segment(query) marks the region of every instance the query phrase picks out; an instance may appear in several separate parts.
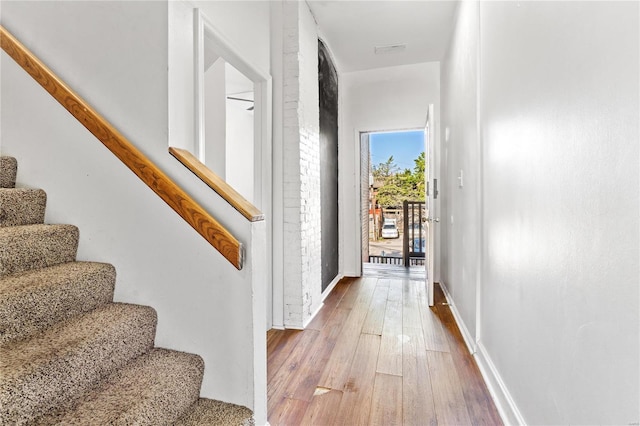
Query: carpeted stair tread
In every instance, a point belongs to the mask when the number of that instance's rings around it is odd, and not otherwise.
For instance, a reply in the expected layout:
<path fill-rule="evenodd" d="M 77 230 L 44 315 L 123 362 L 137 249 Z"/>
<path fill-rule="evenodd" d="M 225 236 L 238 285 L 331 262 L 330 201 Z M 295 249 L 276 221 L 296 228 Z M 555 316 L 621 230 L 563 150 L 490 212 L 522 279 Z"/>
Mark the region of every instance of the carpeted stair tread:
<path fill-rule="evenodd" d="M 53 266 L 10 275 L 0 278 L 0 344 L 13 340 L 25 338 L 54 324 L 106 304 L 112 302 L 116 275 L 114 267 L 108 264 L 92 262 L 70 262 Z"/>
<path fill-rule="evenodd" d="M 39 425 L 63 424 L 68 425 L 172 425 L 182 413 L 198 399 L 205 364 L 199 356 L 165 349 L 153 349 L 109 376 L 98 386 L 86 394 L 71 407 L 50 415 L 38 421 Z"/>
<path fill-rule="evenodd" d="M 0 188 L 13 188 L 15 185 L 16 176 L 17 172 L 17 162 L 15 158 L 6 156 L 0 156 Z"/>
<path fill-rule="evenodd" d="M 46 205 L 46 193 L 40 189 L 18 188 L 0 188 L 0 227 L 9 226 L 15 226 L 36 224 L 40 224 L 44 222 L 45 209 Z"/>
<path fill-rule="evenodd" d="M 253 412 L 248 408 L 241 406 L 210 399 L 200 398 L 175 424 L 175 426 L 199 426 L 203 425 L 236 426 L 250 426 L 254 425 L 253 416 Z"/>
<path fill-rule="evenodd" d="M 35 225 L 0 227 L 0 276 L 11 274 L 33 269 L 46 267 L 75 260 L 78 244 L 79 232 L 77 227 L 70 225 L 50 225 L 39 224 Z"/>
<path fill-rule="evenodd" d="M 50 410 L 69 403 L 94 386 L 97 381 L 121 367 L 134 358 L 149 350 L 153 345 L 157 318 L 154 309 L 143 306 L 115 303 L 109 304 L 55 325 L 29 339 L 8 342 L 0 347 L 0 417 L 6 425 L 28 423 L 44 415 Z"/>

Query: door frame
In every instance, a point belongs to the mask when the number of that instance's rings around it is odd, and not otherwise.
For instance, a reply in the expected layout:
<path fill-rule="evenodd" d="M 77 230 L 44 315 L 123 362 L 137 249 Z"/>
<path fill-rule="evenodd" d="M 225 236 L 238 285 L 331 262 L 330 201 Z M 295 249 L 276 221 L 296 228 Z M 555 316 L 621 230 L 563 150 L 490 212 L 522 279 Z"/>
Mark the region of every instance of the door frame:
<path fill-rule="evenodd" d="M 358 236 L 361 236 L 365 225 L 368 227 L 368 220 L 366 224 L 362 217 L 363 205 L 364 204 L 362 183 L 365 178 L 365 165 L 362 161 L 363 150 L 366 151 L 367 158 L 369 158 L 370 146 L 370 135 L 377 133 L 395 133 L 425 130 L 426 124 L 422 127 L 412 127 L 395 129 L 379 130 L 356 130 L 354 136 L 357 142 L 359 149 L 355 157 L 356 163 L 356 170 L 359 170 L 358 180 L 356 178 L 356 192 L 358 195 L 358 208 L 356 212 L 357 218 L 357 223 L 361 224 L 359 227 Z M 363 256 L 364 248 L 362 239 L 360 239 L 360 244 L 356 247 L 357 251 L 357 258 L 360 262 L 356 262 L 356 276 L 362 276 L 363 272 Z M 430 104 L 431 115 L 435 124 L 434 105 Z M 366 166 L 371 166 L 368 159 Z M 425 148 L 425 159 L 428 153 Z M 433 125 L 434 133 L 435 136 L 435 125 Z M 366 143 L 363 139 L 366 134 Z M 425 258 L 425 269 L 427 268 Z M 368 172 L 366 178 L 368 182 Z"/>
<path fill-rule="evenodd" d="M 435 272 L 434 265 L 435 256 L 434 252 L 435 248 L 435 229 L 439 221 L 437 214 L 436 201 L 438 198 L 438 192 L 437 179 L 434 172 L 435 167 L 435 147 L 436 143 L 435 134 L 434 104 L 429 104 L 425 125 L 425 180 L 427 192 L 425 199 L 427 212 L 427 252 L 425 260 L 426 278 L 426 283 L 429 305 L 434 306 L 434 278 Z"/>

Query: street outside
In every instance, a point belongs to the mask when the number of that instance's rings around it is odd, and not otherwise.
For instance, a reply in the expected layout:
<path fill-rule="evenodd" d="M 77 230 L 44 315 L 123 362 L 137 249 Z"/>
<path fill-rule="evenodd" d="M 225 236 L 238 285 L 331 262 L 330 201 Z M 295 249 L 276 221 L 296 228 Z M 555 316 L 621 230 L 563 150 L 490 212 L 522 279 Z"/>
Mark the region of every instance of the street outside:
<path fill-rule="evenodd" d="M 402 246 L 403 242 L 402 233 L 400 233 L 400 237 L 395 239 L 381 239 L 377 241 L 369 240 L 369 254 L 377 256 L 391 256 L 402 257 Z"/>

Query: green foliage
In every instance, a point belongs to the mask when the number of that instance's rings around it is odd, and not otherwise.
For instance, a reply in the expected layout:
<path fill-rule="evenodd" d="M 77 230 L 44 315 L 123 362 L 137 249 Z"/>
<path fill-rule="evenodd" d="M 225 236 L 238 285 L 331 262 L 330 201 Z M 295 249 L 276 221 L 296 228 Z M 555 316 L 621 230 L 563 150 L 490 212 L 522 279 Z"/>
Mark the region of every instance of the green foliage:
<path fill-rule="evenodd" d="M 413 170 L 407 169 L 400 172 L 394 161 L 392 156 L 385 162 L 373 166 L 372 171 L 374 180 L 382 184 L 378 191 L 376 199 L 378 203 L 383 207 L 401 207 L 404 200 L 419 201 L 425 201 L 425 156 L 423 151 L 414 161 L 415 165 Z"/>
<path fill-rule="evenodd" d="M 394 162 L 393 156 L 390 156 L 386 162 L 375 165 L 374 164 L 372 172 L 375 182 L 384 182 L 396 173 L 398 169 Z"/>

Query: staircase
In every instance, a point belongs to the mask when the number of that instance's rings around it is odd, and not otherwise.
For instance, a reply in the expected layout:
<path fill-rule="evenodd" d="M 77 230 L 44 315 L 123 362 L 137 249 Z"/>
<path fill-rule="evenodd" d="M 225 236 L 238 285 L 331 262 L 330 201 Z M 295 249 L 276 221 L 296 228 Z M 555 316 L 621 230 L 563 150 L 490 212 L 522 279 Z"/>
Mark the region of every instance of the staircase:
<path fill-rule="evenodd" d="M 15 188 L 17 161 L 10 157 L 0 157 L 0 425 L 239 425 L 252 424 L 252 412 L 247 408 L 198 397 L 205 365 L 200 356 L 154 347 L 157 313 L 151 307 L 113 302 L 116 273 L 112 264 L 75 261 L 80 232 L 72 225 L 44 224 L 46 193 L 40 189 Z"/>

